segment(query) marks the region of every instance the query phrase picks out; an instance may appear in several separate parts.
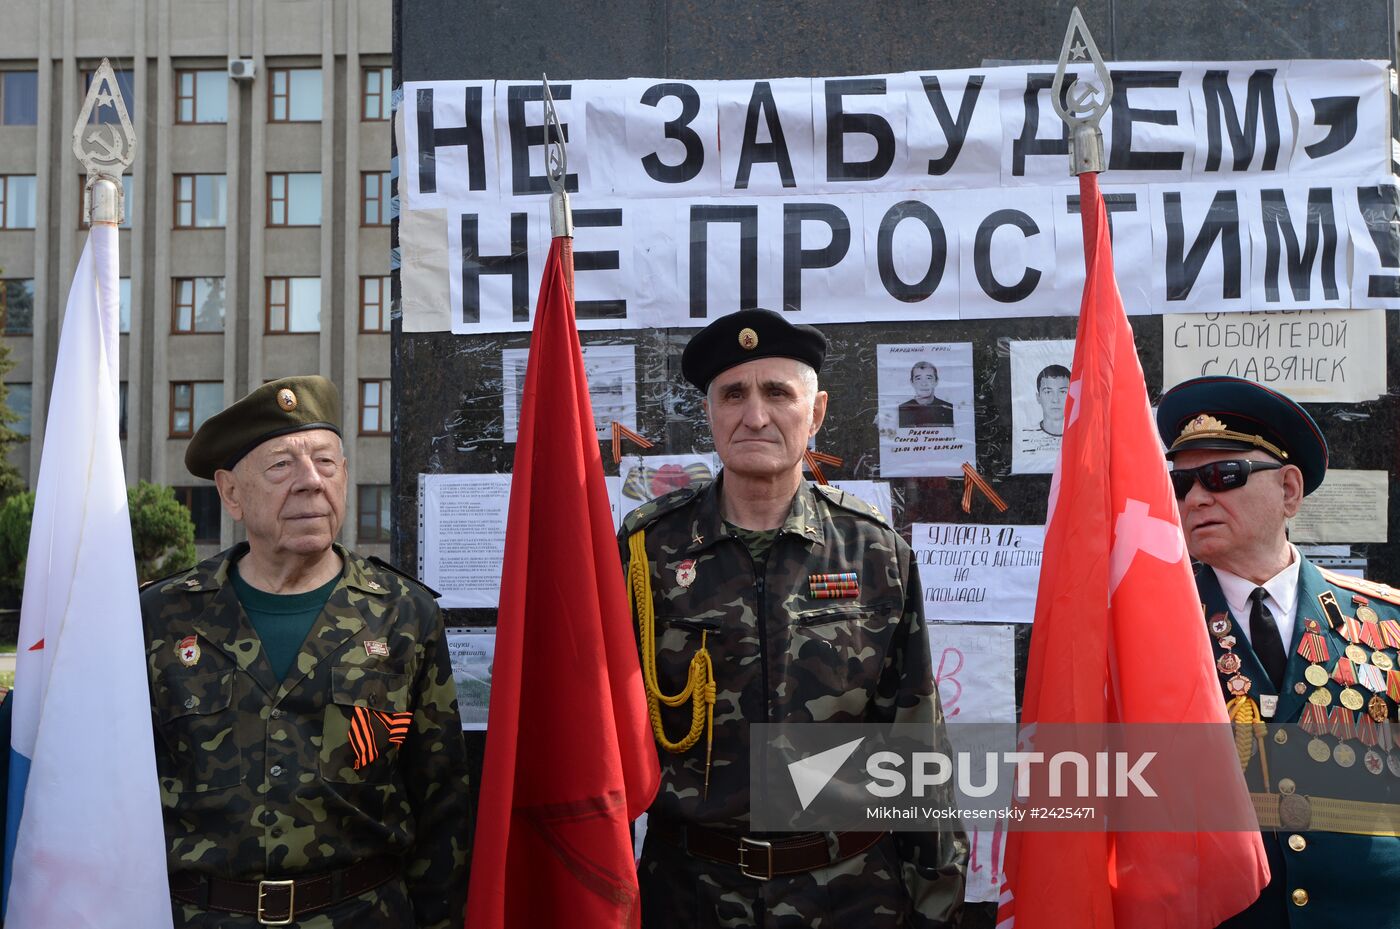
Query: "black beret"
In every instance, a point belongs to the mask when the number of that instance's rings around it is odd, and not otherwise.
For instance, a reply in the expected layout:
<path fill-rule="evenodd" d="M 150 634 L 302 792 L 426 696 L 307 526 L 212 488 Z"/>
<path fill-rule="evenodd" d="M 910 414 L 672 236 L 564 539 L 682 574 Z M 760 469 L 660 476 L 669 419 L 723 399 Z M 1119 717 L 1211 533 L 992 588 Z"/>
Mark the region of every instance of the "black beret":
<path fill-rule="evenodd" d="M 318 375 L 285 377 L 262 385 L 202 424 L 189 443 L 185 456 L 186 467 L 194 476 L 211 479 L 217 470 L 231 469 L 245 456 L 264 441 L 285 434 L 314 429 L 328 429 L 340 435 L 340 400 L 338 391 L 332 382 Z"/>
<path fill-rule="evenodd" d="M 1328 465 L 1328 443 L 1313 418 L 1295 401 L 1272 389 L 1246 379 L 1227 376 L 1207 376 L 1184 381 L 1163 394 L 1157 413 L 1158 430 L 1168 448 L 1167 458 L 1191 449 L 1262 450 L 1284 463 L 1296 465 L 1302 471 L 1305 495 L 1321 485 Z"/>
<path fill-rule="evenodd" d="M 703 392 L 717 375 L 734 366 L 764 357 L 784 357 L 801 361 L 819 372 L 827 349 L 826 337 L 813 326 L 793 323 L 779 313 L 766 309 L 756 308 L 742 310 L 717 319 L 690 339 L 682 355 L 682 371 L 684 378 Z"/>

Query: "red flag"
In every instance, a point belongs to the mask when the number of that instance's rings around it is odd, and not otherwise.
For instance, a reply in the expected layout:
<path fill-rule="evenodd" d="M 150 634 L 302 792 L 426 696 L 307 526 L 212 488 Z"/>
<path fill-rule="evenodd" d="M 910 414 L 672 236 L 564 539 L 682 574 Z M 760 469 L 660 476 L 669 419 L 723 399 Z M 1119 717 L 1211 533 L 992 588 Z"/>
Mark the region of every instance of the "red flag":
<path fill-rule="evenodd" d="M 556 237 L 546 262 L 535 318 L 519 425 L 503 566 L 486 749 L 467 908 L 467 924 L 476 929 L 553 926 L 614 927 L 640 924 L 640 911 L 629 823 L 649 806 L 659 785 L 659 767 L 651 736 L 634 636 L 574 315 L 571 238 Z"/>
<path fill-rule="evenodd" d="M 1087 723 L 1227 723 L 1223 700 L 1160 443 L 1152 418 L 1143 374 L 1114 275 L 1107 217 L 1095 174 L 1080 174 L 1086 274 L 1060 460 L 1052 481 L 1046 537 L 1023 704 L 1022 724 Z M 1009 837 L 999 926 L 1014 916 L 1014 929 L 1073 926 L 1141 929 L 1211 927 L 1248 906 L 1269 880 L 1261 837 L 1255 832 L 1013 832 Z M 1239 791 L 1238 804 L 1249 805 L 1243 777 L 1228 783 Z M 1239 771 L 1233 753 L 1213 760 Z"/>

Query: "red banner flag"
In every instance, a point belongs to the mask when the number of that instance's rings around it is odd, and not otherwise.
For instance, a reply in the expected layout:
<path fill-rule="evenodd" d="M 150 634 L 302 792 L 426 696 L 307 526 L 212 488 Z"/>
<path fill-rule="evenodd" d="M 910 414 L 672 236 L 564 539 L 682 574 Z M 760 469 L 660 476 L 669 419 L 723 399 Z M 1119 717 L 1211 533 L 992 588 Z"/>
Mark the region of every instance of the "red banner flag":
<path fill-rule="evenodd" d="M 484 768 L 472 862 L 466 923 L 474 929 L 536 929 L 543 926 L 616 927 L 639 924 L 641 916 L 629 823 L 649 806 L 659 785 L 659 765 L 652 741 L 628 602 L 574 316 L 571 238 L 556 237 L 547 258 L 537 306 L 520 417 L 506 537 Z"/>
<path fill-rule="evenodd" d="M 1152 420 L 1144 377 L 1115 278 L 1106 212 L 1094 173 L 1079 175 L 1086 273 L 1060 459 L 1051 484 L 1045 544 L 1023 704 L 1022 725 L 1069 723 L 1226 724 L 1227 717 L 1160 442 Z M 1205 929 L 1248 907 L 1269 880 L 1262 840 L 1256 832 L 1011 832 L 998 926 L 1028 929 L 1069 926 L 1132 929 Z M 1243 776 L 1233 782 L 1241 807 L 1250 803 Z M 1232 752 L 1201 763 L 1239 766 Z"/>

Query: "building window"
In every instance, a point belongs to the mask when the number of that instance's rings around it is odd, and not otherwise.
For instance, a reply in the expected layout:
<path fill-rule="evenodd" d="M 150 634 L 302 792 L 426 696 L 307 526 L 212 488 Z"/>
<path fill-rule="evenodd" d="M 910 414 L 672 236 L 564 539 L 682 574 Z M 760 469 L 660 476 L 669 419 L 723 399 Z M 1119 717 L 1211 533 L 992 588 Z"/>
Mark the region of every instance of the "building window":
<path fill-rule="evenodd" d="M 0 279 L 0 315 L 3 315 L 3 334 L 8 335 L 32 335 L 33 328 L 34 279 Z"/>
<path fill-rule="evenodd" d="M 319 226 L 322 219 L 322 186 L 320 173 L 274 173 L 267 176 L 268 204 L 267 213 L 269 226 Z"/>
<path fill-rule="evenodd" d="M 179 334 L 206 333 L 219 333 L 224 331 L 225 298 L 224 294 L 225 282 L 224 277 L 198 277 L 194 278 L 176 278 L 173 282 L 173 300 L 172 333 Z"/>
<path fill-rule="evenodd" d="M 390 396 L 390 380 L 360 380 L 359 416 L 360 433 L 366 435 L 387 435 L 391 427 Z"/>
<path fill-rule="evenodd" d="M 267 292 L 265 332 L 269 334 L 320 332 L 321 280 L 315 277 L 268 277 L 267 282 Z"/>
<path fill-rule="evenodd" d="M 119 71 L 114 68 L 116 84 L 121 94 L 129 118 L 135 123 L 136 113 L 134 105 L 134 77 L 132 71 Z M 89 118 L 89 124 L 120 124 L 116 109 L 112 106 L 95 106 Z M 97 70 L 84 71 L 83 97 L 85 99 Z"/>
<path fill-rule="evenodd" d="M 37 71 L 0 71 L 0 125 L 37 125 Z"/>
<path fill-rule="evenodd" d="M 131 279 L 127 277 L 119 278 L 119 334 L 129 334 L 131 326 Z"/>
<path fill-rule="evenodd" d="M 119 384 L 119 438 L 124 440 L 127 436 L 127 416 L 128 382 L 122 380 Z"/>
<path fill-rule="evenodd" d="M 226 69 L 214 70 L 179 70 L 176 75 L 177 91 L 177 103 L 176 122 L 181 123 L 227 123 L 228 78 Z"/>
<path fill-rule="evenodd" d="M 195 544 L 216 544 L 220 541 L 221 519 L 222 510 L 217 488 L 210 485 L 176 486 L 172 488 L 177 499 L 189 511 L 195 530 Z"/>
<path fill-rule="evenodd" d="M 365 333 L 381 333 L 390 331 L 389 307 L 390 293 L 390 278 L 386 276 L 361 276 L 360 281 L 360 332 Z"/>
<path fill-rule="evenodd" d="M 368 68 L 363 71 L 362 106 L 362 119 L 367 121 L 388 120 L 391 116 L 391 67 L 385 66 L 378 68 Z"/>
<path fill-rule="evenodd" d="M 133 195 L 134 183 L 132 175 L 125 173 L 122 177 L 123 201 L 124 199 L 123 219 L 118 228 L 131 229 L 131 218 L 136 206 L 136 202 Z M 79 217 L 79 229 L 88 229 L 89 225 L 87 209 L 85 204 L 86 196 L 80 195 L 78 199 Z M 86 175 L 79 175 L 79 189 L 85 189 L 86 181 Z"/>
<path fill-rule="evenodd" d="M 175 176 L 175 225 L 179 228 L 216 228 L 226 226 L 226 174 L 182 174 Z"/>
<path fill-rule="evenodd" d="M 362 172 L 362 197 L 361 226 L 387 225 L 389 221 L 389 172 Z"/>
<path fill-rule="evenodd" d="M 10 383 L 5 385 L 7 389 L 6 404 L 17 418 L 10 426 L 14 431 L 27 438 L 31 435 L 32 389 L 32 383 Z"/>
<path fill-rule="evenodd" d="M 320 121 L 322 117 L 322 72 L 320 68 L 283 69 L 270 69 L 269 94 L 270 120 L 274 122 Z"/>
<path fill-rule="evenodd" d="M 0 228 L 11 229 L 35 229 L 36 197 L 36 179 L 34 175 L 0 175 Z"/>
<path fill-rule="evenodd" d="M 357 507 L 358 521 L 357 544 L 381 544 L 390 542 L 390 489 L 388 485 L 359 485 Z"/>
<path fill-rule="evenodd" d="M 223 384 L 219 381 L 171 381 L 170 424 L 170 438 L 189 438 L 210 417 L 221 410 L 223 399 Z"/>

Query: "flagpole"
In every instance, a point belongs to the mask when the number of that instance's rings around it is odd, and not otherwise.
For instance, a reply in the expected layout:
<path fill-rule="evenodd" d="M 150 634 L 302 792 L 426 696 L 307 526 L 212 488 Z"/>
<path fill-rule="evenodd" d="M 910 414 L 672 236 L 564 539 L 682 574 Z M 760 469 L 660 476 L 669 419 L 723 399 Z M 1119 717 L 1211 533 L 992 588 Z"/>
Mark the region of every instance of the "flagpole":
<path fill-rule="evenodd" d="M 1113 93 L 1112 78 L 1077 5 L 1072 12 L 1051 89 L 1053 108 L 1070 129 L 1070 172 L 1075 176 L 1085 173 L 1102 173 L 1106 167 L 1103 138 L 1099 125 L 1101 118 L 1108 109 Z M 1066 67 L 1075 62 L 1092 63 L 1098 87 L 1079 81 L 1077 76 L 1071 76 L 1072 85 L 1066 88 Z"/>

